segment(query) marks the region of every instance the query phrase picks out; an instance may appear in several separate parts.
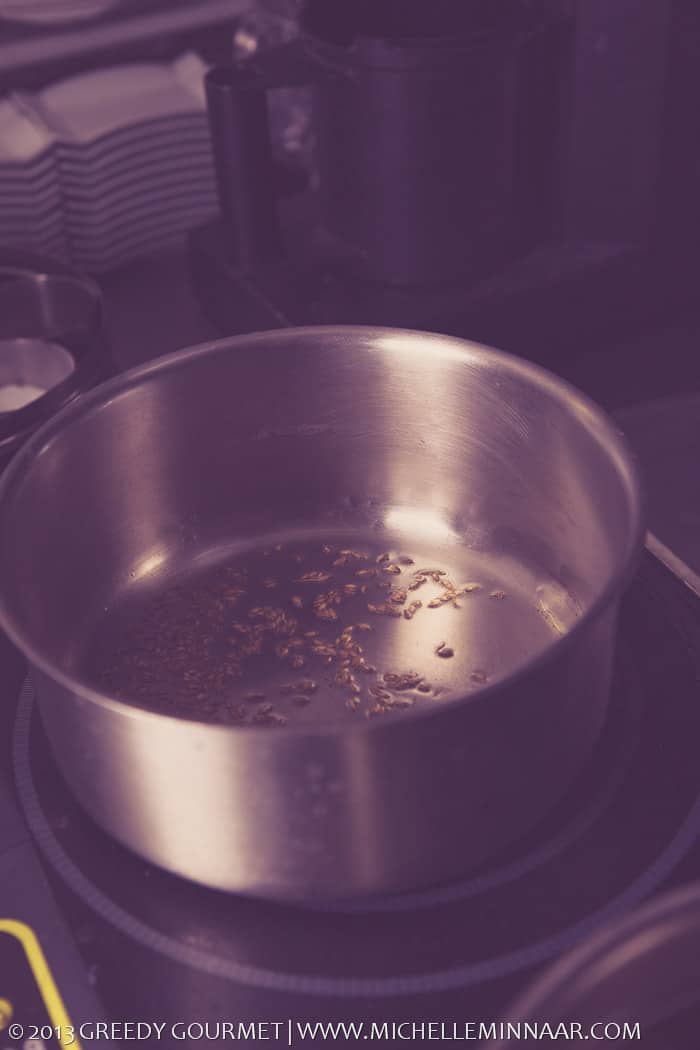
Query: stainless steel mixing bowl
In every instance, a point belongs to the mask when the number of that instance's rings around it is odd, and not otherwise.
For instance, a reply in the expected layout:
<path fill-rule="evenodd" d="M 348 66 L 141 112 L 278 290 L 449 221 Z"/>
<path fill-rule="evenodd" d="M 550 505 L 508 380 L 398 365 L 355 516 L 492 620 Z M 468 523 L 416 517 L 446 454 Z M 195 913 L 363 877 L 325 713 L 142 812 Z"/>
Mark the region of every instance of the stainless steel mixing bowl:
<path fill-rule="evenodd" d="M 86 810 L 124 844 L 163 867 L 211 886 L 271 897 L 345 896 L 434 884 L 481 863 L 528 830 L 560 799 L 584 765 L 605 722 L 619 599 L 636 566 L 644 537 L 639 481 L 624 441 L 600 409 L 562 381 L 523 360 L 447 337 L 386 329 L 327 326 L 246 335 L 175 354 L 107 382 L 58 414 L 20 451 L 0 484 L 0 622 L 34 667 L 42 716 L 62 771 Z M 157 588 L 170 574 L 234 543 L 255 545 L 279 536 L 378 536 L 385 547 L 415 548 L 474 573 L 488 565 L 511 592 L 498 617 L 483 594 L 458 612 L 437 610 L 468 662 L 453 661 L 445 694 L 384 718 L 334 719 L 327 706 L 279 729 L 223 725 L 135 707 L 98 688 L 85 670 L 85 642 L 102 617 L 140 587 Z M 402 619 L 382 622 L 380 639 L 385 664 L 411 658 L 433 609 L 408 636 Z M 494 673 L 475 688 L 467 668 L 488 657 Z"/>

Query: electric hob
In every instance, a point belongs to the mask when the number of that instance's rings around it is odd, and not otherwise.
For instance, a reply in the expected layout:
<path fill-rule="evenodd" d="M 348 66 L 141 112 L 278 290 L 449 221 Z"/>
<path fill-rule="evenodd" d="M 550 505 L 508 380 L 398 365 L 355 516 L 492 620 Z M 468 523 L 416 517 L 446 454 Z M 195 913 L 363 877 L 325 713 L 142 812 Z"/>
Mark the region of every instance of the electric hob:
<path fill-rule="evenodd" d="M 449 1036 L 455 1023 L 495 1021 L 537 970 L 592 930 L 659 891 L 700 876 L 700 601 L 685 585 L 648 552 L 623 603 L 610 717 L 592 760 L 562 803 L 528 836 L 488 866 L 455 883 L 412 894 L 331 905 L 276 905 L 207 890 L 154 868 L 108 838 L 84 814 L 57 771 L 41 727 L 30 681 L 5 699 L 15 710 L 12 734 L 13 790 L 0 799 L 0 816 L 9 829 L 0 848 L 0 912 L 31 927 L 43 949 L 67 1014 L 88 1046 L 98 1018 L 115 1025 L 109 1036 L 137 1038 L 142 1046 L 251 1044 L 262 1039 L 281 1046 L 311 1041 L 315 1031 L 304 1024 L 351 1022 L 365 1026 L 338 1038 L 357 1046 L 367 1035 L 377 1047 L 393 1045 L 391 1023 L 436 1021 Z M 20 941 L 3 935 L 0 924 L 0 998 L 12 1002 L 16 1023 L 34 1024 L 39 1002 L 25 971 L 6 962 Z M 162 1029 L 123 1029 L 126 1022 L 166 1024 Z M 202 1035 L 186 1026 L 209 1022 L 210 1030 Z M 15 883 L 6 874 L 15 856 Z M 26 858 L 17 871 L 17 850 Z"/>

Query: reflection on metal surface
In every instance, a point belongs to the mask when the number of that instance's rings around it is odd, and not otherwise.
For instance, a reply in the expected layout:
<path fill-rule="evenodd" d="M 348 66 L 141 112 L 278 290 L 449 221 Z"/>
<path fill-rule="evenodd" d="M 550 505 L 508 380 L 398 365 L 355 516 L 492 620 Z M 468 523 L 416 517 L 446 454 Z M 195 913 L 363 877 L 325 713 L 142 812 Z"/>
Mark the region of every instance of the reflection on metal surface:
<path fill-rule="evenodd" d="M 646 538 L 646 548 L 672 572 L 696 595 L 700 598 L 700 577 L 683 561 L 666 546 L 653 533 L 648 532 Z"/>
<path fill-rule="evenodd" d="M 653 535 L 651 548 L 658 558 L 697 593 L 697 581 L 700 576 L 700 487 L 698 483 L 698 463 L 700 459 L 700 394 L 694 393 L 664 398 L 632 406 L 615 414 L 638 459 L 647 494 L 649 530 Z"/>
<path fill-rule="evenodd" d="M 405 533 L 415 540 L 438 544 L 458 540 L 458 535 L 439 512 L 424 508 L 395 506 L 389 509 L 385 516 L 384 522 L 387 529 L 400 534 Z"/>
<path fill-rule="evenodd" d="M 148 556 L 139 562 L 131 574 L 132 579 L 136 580 L 140 580 L 156 572 L 166 561 L 168 555 L 164 552 L 158 552 Z"/>

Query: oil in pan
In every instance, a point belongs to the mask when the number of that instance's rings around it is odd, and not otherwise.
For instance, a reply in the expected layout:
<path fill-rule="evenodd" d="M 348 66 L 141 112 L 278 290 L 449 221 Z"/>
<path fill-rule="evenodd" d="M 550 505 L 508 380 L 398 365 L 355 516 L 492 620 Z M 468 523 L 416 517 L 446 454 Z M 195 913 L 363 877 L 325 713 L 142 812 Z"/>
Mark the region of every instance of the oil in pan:
<path fill-rule="evenodd" d="M 573 622 L 577 608 L 569 600 L 557 618 L 552 611 L 553 584 L 544 588 L 537 574 L 498 557 L 456 546 L 437 551 L 395 536 L 394 541 L 355 532 L 348 535 L 306 534 L 235 550 L 213 562 L 197 558 L 197 564 L 126 597 L 102 619 L 86 653 L 85 665 L 91 679 L 111 694 L 141 706 L 202 721 L 275 728 L 294 723 L 325 724 L 391 716 L 418 705 L 436 704 L 478 689 L 513 670 Z"/>

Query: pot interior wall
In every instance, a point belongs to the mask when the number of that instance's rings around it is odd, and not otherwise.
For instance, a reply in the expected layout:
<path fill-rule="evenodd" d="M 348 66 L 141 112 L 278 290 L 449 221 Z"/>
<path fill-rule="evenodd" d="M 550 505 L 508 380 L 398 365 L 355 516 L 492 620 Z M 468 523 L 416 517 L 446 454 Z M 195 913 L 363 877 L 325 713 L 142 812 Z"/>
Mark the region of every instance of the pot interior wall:
<path fill-rule="evenodd" d="M 596 597 L 629 549 L 635 526 L 635 491 L 620 451 L 611 443 L 607 426 L 585 402 L 511 359 L 439 337 L 351 329 L 267 333 L 180 356 L 88 397 L 43 429 L 41 440 L 20 456 L 3 495 L 0 516 L 0 572 L 6 612 L 44 654 L 67 670 L 75 667 L 88 625 L 120 595 L 219 545 L 309 525 L 410 536 L 436 548 L 463 547 L 528 567 L 537 578 L 562 588 L 582 611 Z"/>

